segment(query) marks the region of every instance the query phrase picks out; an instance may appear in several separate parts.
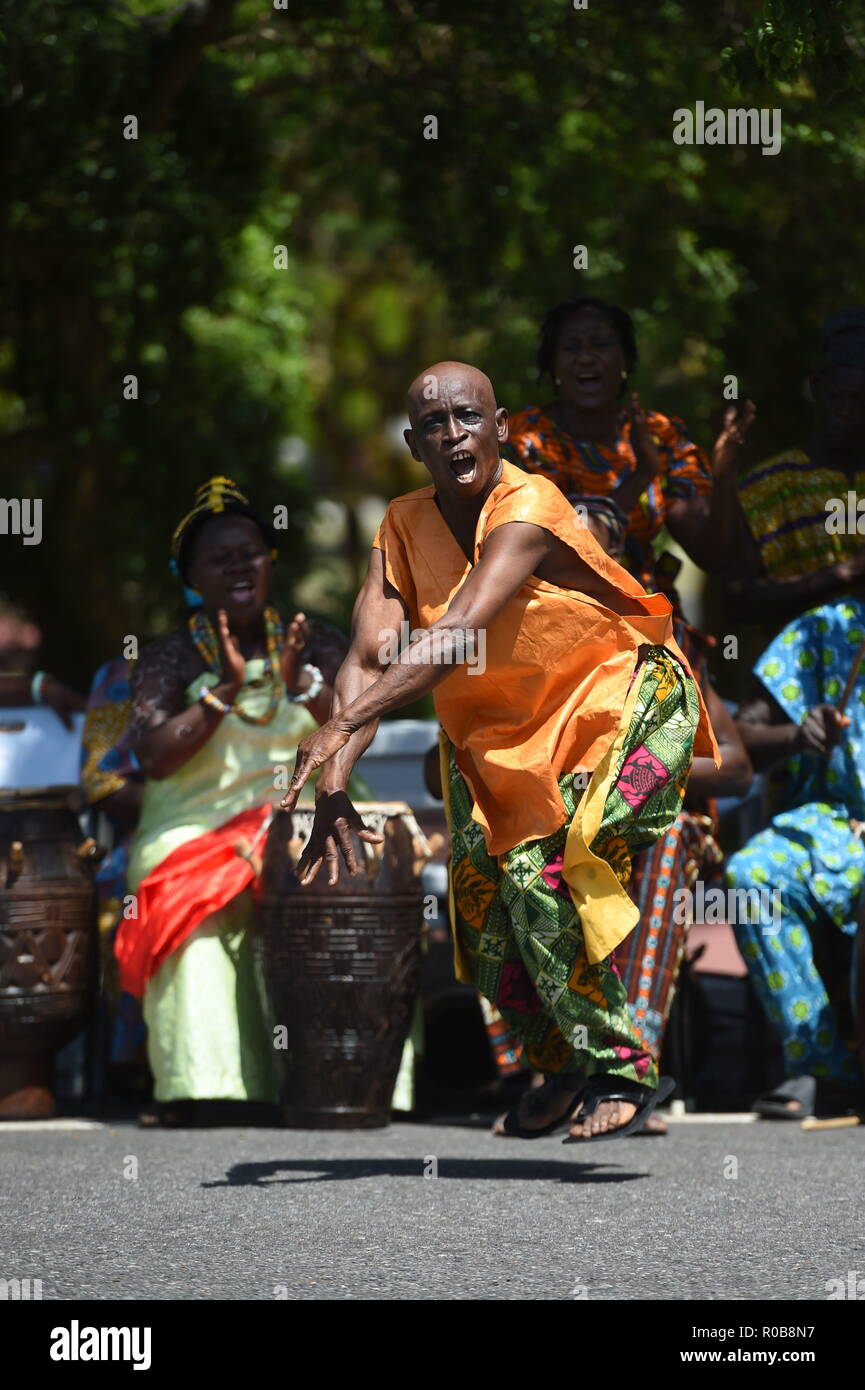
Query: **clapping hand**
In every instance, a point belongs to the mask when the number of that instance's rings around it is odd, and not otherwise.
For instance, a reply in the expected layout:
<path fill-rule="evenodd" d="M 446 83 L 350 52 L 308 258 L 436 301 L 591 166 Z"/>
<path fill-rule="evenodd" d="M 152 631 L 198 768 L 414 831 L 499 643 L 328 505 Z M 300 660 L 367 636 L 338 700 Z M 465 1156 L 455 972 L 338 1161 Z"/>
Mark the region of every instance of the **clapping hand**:
<path fill-rule="evenodd" d="M 217 635 L 221 664 L 221 686 L 236 695 L 243 685 L 245 678 L 245 661 L 238 642 L 229 629 L 227 613 L 224 609 L 220 609 L 217 616 Z"/>
<path fill-rule="evenodd" d="M 646 488 L 662 470 L 662 462 L 650 432 L 644 411 L 640 403 L 639 395 L 635 391 L 632 395 L 630 408 L 625 410 L 625 418 L 630 422 L 630 444 L 635 457 L 637 466 L 636 471 Z"/>
<path fill-rule="evenodd" d="M 726 409 L 722 427 L 715 441 L 712 452 L 712 464 L 713 474 L 717 476 L 730 468 L 754 421 L 756 414 L 756 408 L 751 400 L 746 400 L 740 412 L 736 405 L 732 404 Z"/>
<path fill-rule="evenodd" d="M 287 627 L 284 643 L 280 655 L 280 676 L 286 691 L 294 695 L 301 693 L 301 687 L 299 681 L 302 655 L 309 642 L 311 634 L 310 625 L 303 612 L 296 614 Z"/>

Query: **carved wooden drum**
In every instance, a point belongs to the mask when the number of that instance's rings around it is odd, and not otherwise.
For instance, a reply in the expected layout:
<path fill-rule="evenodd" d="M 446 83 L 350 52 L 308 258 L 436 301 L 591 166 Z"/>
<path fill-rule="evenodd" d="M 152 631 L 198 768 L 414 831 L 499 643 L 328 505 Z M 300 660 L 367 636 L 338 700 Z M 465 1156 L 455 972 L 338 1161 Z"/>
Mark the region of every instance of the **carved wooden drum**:
<path fill-rule="evenodd" d="M 328 887 L 325 865 L 312 884 L 301 888 L 294 871 L 312 827 L 313 808 L 276 812 L 267 839 L 263 864 L 261 906 L 263 966 L 271 1007 L 276 1053 L 282 1068 L 281 1096 L 287 1125 L 302 1128 L 375 1128 L 388 1123 L 390 1102 L 419 985 L 420 940 L 423 906 L 420 875 L 431 851 L 407 804 L 355 803 L 367 827 L 384 834 L 384 844 L 372 846 L 353 836 L 357 862 L 366 864 L 366 875 L 351 876 L 340 858 L 340 879 Z"/>
<path fill-rule="evenodd" d="M 75 1037 L 84 1024 L 92 1003 L 96 954 L 96 898 L 92 868 L 98 853 L 93 840 L 83 840 L 76 812 L 82 802 L 79 788 L 72 786 L 0 791 L 0 1118 L 46 1117 L 54 1114 L 53 1053 Z"/>
<path fill-rule="evenodd" d="M 857 934 L 854 947 L 853 978 L 853 1005 L 860 1064 L 865 1079 L 865 893 L 863 893 L 860 905 Z"/>

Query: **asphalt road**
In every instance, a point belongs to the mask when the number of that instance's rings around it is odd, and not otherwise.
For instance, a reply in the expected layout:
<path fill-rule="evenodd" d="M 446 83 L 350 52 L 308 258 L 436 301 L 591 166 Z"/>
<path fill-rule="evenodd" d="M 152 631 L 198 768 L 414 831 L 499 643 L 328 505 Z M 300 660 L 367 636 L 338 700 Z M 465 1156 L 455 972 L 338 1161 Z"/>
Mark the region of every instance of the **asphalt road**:
<path fill-rule="evenodd" d="M 865 1214 L 861 1197 L 865 1128 L 808 1134 L 792 1124 L 676 1123 L 667 1139 L 636 1138 L 565 1148 L 557 1137 L 529 1142 L 492 1138 L 484 1127 L 400 1123 L 382 1131 L 340 1133 L 257 1129 L 155 1132 L 124 1125 L 83 1130 L 23 1130 L 0 1126 L 0 1278 L 41 1278 L 44 1299 L 272 1300 L 571 1300 L 584 1290 L 587 1300 L 827 1299 L 826 1282 L 865 1269 Z"/>

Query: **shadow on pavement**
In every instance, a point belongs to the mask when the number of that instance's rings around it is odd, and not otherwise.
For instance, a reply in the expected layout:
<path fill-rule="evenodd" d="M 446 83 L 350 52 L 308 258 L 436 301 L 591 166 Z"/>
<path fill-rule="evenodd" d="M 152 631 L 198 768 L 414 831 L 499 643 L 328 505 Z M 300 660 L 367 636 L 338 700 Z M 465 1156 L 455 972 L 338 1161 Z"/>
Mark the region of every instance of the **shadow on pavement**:
<path fill-rule="evenodd" d="M 236 1186 L 263 1186 L 301 1183 L 354 1180 L 371 1177 L 424 1177 L 432 1156 L 425 1158 L 360 1159 L 302 1159 L 238 1164 L 228 1170 L 227 1179 L 200 1184 L 205 1188 Z M 559 1183 L 620 1183 L 649 1177 L 647 1172 L 602 1172 L 596 1170 L 614 1168 L 612 1164 L 496 1159 L 445 1159 L 437 1160 L 436 1178 L 441 1179 L 530 1180 L 555 1181 Z"/>

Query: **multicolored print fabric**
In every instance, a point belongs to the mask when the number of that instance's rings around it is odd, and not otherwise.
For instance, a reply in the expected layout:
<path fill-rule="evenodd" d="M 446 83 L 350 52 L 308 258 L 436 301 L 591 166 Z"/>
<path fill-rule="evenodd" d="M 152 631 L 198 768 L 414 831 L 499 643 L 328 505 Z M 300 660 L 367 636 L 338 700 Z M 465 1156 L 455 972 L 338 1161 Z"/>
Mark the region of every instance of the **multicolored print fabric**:
<path fill-rule="evenodd" d="M 532 406 L 509 417 L 509 442 L 501 449 L 504 458 L 529 472 L 539 473 L 551 479 L 565 494 L 609 495 L 637 463 L 630 442 L 630 423 L 624 423 L 616 448 L 579 441 L 563 430 L 542 408 Z M 711 470 L 705 454 L 690 438 L 683 420 L 647 410 L 646 422 L 663 466 L 658 478 L 652 482 L 629 515 L 622 564 L 648 588 L 653 588 L 655 565 L 652 542 L 664 526 L 668 502 L 711 492 Z"/>
<path fill-rule="evenodd" d="M 562 873 L 565 841 L 581 795 L 570 772 L 558 780 L 568 820 L 553 835 L 521 844 L 497 858 L 489 856 L 480 827 L 472 818 L 473 802 L 467 786 L 451 754 L 448 803 L 452 838 L 452 878 L 458 946 L 481 993 L 495 1006 L 532 1068 L 547 1072 L 603 1073 L 655 1085 L 657 1075 L 650 1052 L 640 1041 L 631 1023 L 625 990 L 613 956 L 593 964 L 588 960 L 580 917 Z M 673 822 L 680 808 L 698 715 L 694 683 L 664 648 L 651 648 L 638 672 L 639 692 L 599 831 L 590 848 L 610 863 L 621 883 L 628 883 L 633 852 L 653 842 Z"/>

